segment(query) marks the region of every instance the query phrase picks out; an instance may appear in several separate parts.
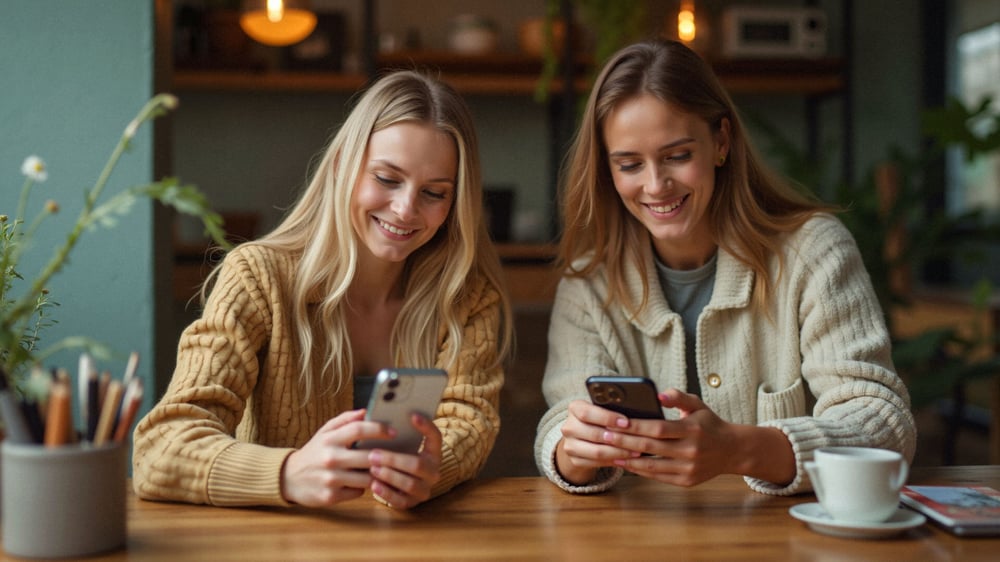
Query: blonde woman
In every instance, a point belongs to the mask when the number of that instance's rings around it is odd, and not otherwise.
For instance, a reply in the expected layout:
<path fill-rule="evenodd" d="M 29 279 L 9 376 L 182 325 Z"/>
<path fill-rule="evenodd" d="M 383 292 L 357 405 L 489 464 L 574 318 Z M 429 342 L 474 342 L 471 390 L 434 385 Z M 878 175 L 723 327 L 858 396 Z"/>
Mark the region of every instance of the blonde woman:
<path fill-rule="evenodd" d="M 164 396 L 136 427 L 133 463 L 134 490 L 141 498 L 221 505 L 329 506 L 371 492 L 393 507 L 409 508 L 475 476 L 486 460 L 499 430 L 498 399 L 511 338 L 510 307 L 501 283 L 500 265 L 484 227 L 477 141 L 467 106 L 450 87 L 415 72 L 397 72 L 382 78 L 363 94 L 326 150 L 308 186 L 280 225 L 262 238 L 231 250 L 214 274 L 202 317 L 187 328 L 180 339 L 176 370 Z M 351 449 L 358 439 L 387 439 L 391 430 L 364 419 L 364 405 L 372 374 L 387 366 L 443 368 L 449 381 L 434 420 L 413 417 L 413 424 L 425 437 L 418 455 Z"/>
<path fill-rule="evenodd" d="M 610 59 L 594 85 L 566 168 L 561 205 L 565 223 L 559 258 L 565 272 L 554 302 L 543 391 L 550 408 L 540 423 L 534 447 L 540 470 L 564 490 L 580 494 L 610 489 L 625 471 L 674 485 L 692 486 L 723 473 L 743 475 L 751 488 L 763 493 L 790 494 L 809 489 L 803 466 L 816 448 L 833 444 L 893 448 L 912 460 L 916 433 L 907 391 L 894 369 L 884 318 L 853 238 L 825 205 L 804 196 L 766 170 L 753 151 L 733 104 L 705 61 L 678 42 L 647 42 L 626 47 Z M 667 420 L 634 420 L 589 403 L 584 382 L 589 375 L 646 376 L 655 382 Z"/>

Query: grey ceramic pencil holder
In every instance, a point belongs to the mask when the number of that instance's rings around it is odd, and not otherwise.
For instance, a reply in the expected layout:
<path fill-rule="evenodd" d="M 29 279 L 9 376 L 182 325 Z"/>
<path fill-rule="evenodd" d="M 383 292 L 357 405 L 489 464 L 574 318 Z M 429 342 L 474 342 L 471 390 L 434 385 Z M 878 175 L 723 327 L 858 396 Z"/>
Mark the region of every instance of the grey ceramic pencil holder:
<path fill-rule="evenodd" d="M 35 558 L 58 558 L 86 556 L 121 548 L 126 542 L 126 446 L 117 443 L 100 447 L 79 444 L 48 448 L 41 445 L 4 443 L 2 447 L 2 534 L 4 552 L 15 556 Z"/>

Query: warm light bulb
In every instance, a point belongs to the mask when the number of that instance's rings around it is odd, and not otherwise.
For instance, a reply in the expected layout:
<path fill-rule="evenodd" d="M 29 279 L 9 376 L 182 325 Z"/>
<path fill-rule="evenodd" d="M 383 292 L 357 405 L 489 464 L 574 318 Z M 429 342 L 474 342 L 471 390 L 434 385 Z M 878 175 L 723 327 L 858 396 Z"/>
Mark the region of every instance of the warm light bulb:
<path fill-rule="evenodd" d="M 311 34 L 317 23 L 316 15 L 307 9 L 296 8 L 303 2 L 292 3 L 292 7 L 287 6 L 285 0 L 266 0 L 266 2 L 256 2 L 257 9 L 244 10 L 240 18 L 240 25 L 244 32 L 258 42 L 273 46 L 287 46 L 301 41 Z"/>
<path fill-rule="evenodd" d="M 696 27 L 694 13 L 694 2 L 693 1 L 685 1 L 681 3 L 681 7 L 678 13 L 678 38 L 682 41 L 686 43 L 693 41 L 696 36 Z"/>
<path fill-rule="evenodd" d="M 267 0 L 267 16 L 269 21 L 273 23 L 279 22 L 283 19 L 284 5 L 283 0 Z"/>

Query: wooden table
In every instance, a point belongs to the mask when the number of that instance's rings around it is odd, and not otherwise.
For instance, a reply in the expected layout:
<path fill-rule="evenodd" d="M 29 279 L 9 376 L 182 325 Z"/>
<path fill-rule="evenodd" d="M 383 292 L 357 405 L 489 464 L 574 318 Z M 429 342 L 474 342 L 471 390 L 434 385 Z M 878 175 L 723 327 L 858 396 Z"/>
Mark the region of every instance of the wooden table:
<path fill-rule="evenodd" d="M 702 560 L 796 560 L 829 561 L 860 560 L 900 561 L 1000 560 L 1000 538 L 956 538 L 929 523 L 892 539 L 866 540 L 835 538 L 814 533 L 787 512 L 795 504 L 814 501 L 814 496 L 774 497 L 751 492 L 738 477 L 724 476 L 688 490 L 627 476 L 612 492 L 593 496 L 569 496 L 540 477 L 504 478 L 471 482 L 413 511 L 395 511 L 364 497 L 326 511 L 249 508 L 235 509 L 141 501 L 129 496 L 128 548 L 92 560 L 190 561 L 365 560 Z M 1000 487 L 1000 465 L 915 469 L 909 483 L 985 485 Z"/>

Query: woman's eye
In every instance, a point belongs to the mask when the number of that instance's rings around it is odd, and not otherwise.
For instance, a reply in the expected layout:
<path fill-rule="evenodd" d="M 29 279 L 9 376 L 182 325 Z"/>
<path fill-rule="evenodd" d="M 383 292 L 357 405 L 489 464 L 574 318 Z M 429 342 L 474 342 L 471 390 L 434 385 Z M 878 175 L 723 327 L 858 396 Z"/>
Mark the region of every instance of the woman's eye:
<path fill-rule="evenodd" d="M 442 191 L 424 190 L 425 195 L 433 199 L 440 200 L 445 200 L 447 197 L 447 193 Z"/>
<path fill-rule="evenodd" d="M 692 152 L 682 152 L 684 153 L 679 153 L 671 155 L 666 158 L 667 161 L 684 162 L 689 161 L 692 156 Z"/>
<path fill-rule="evenodd" d="M 629 172 L 634 171 L 638 169 L 641 163 L 618 163 L 618 167 L 619 171 L 624 172 Z"/>
<path fill-rule="evenodd" d="M 374 174 L 375 180 L 379 183 L 383 185 L 390 186 L 397 186 L 400 182 L 388 177 L 382 176 L 378 174 Z"/>

